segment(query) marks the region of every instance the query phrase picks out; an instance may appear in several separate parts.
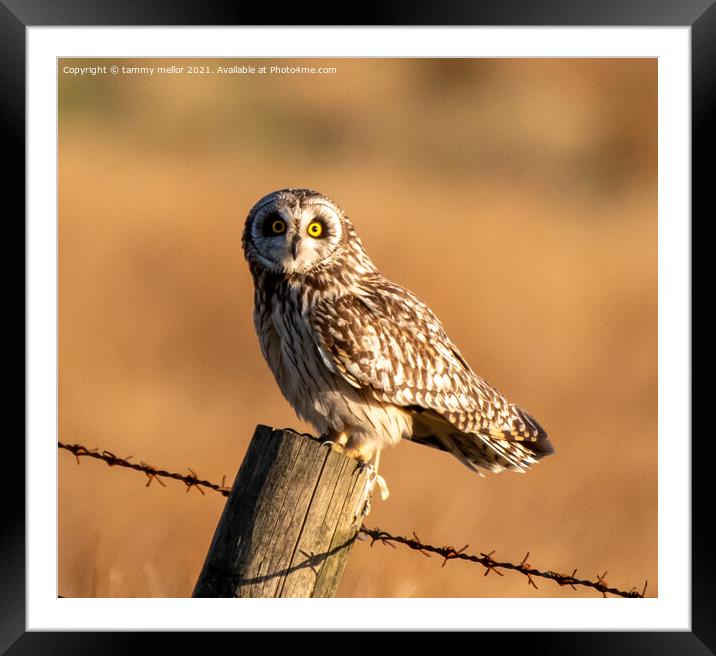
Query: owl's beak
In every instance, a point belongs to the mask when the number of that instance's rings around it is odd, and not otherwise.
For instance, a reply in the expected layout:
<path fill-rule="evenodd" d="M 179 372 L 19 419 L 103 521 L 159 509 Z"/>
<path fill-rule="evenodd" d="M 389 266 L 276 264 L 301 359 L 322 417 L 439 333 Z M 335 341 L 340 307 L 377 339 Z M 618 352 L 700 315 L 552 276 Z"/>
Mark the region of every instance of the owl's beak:
<path fill-rule="evenodd" d="M 290 249 L 292 256 L 294 260 L 296 259 L 298 247 L 300 240 L 300 234 L 294 234 L 291 238 Z"/>

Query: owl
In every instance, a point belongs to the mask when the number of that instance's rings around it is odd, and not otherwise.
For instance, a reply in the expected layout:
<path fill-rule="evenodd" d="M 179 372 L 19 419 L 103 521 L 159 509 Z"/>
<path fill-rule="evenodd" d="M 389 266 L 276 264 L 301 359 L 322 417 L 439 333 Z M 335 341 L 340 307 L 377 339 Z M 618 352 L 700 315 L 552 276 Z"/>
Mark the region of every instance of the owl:
<path fill-rule="evenodd" d="M 363 463 L 377 466 L 382 448 L 406 439 L 450 453 L 471 470 L 481 475 L 483 469 L 498 472 L 505 469 L 521 472 L 554 450 L 544 430 L 532 416 L 512 403 L 473 371 L 430 308 L 409 290 L 385 278 L 368 255 L 348 217 L 340 207 L 320 193 L 305 189 L 283 189 L 266 195 L 251 208 L 244 226 L 242 245 L 254 282 L 254 322 L 261 349 L 281 392 L 300 418 L 310 423 L 327 443 Z"/>

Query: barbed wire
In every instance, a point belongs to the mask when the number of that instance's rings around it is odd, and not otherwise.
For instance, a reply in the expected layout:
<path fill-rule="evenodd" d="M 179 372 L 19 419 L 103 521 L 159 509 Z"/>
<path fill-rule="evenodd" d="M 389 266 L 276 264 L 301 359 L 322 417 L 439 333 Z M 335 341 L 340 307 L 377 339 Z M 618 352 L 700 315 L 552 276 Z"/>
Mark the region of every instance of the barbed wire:
<path fill-rule="evenodd" d="M 609 594 L 626 598 L 644 598 L 649 581 L 645 582 L 641 593 L 634 587 L 626 591 L 608 585 L 606 578 L 607 572 L 596 575 L 595 580 L 576 578 L 577 568 L 569 576 L 552 570 L 540 570 L 533 567 L 527 560 L 530 554 L 528 552 L 520 563 L 504 562 L 493 559 L 494 550 L 488 553 L 481 552 L 477 555 L 466 553 L 467 544 L 459 549 L 449 546 L 436 546 L 423 543 L 414 532 L 412 538 L 392 534 L 379 528 L 369 528 L 361 526 L 359 533 L 371 540 L 371 547 L 377 542 L 395 548 L 394 543 L 401 544 L 428 557 L 433 553 L 443 558 L 442 567 L 446 565 L 448 561 L 456 559 L 480 564 L 485 568 L 485 577 L 492 572 L 503 577 L 501 569 L 515 571 L 525 576 L 530 586 L 539 589 L 535 582 L 534 577 L 549 579 L 561 586 L 569 586 L 575 590 L 579 586 L 591 588 L 601 593 L 605 598 Z M 189 474 L 182 474 L 155 467 L 144 462 L 130 462 L 132 455 L 122 458 L 107 450 L 91 449 L 79 444 L 67 444 L 58 441 L 58 448 L 66 450 L 74 455 L 79 465 L 81 456 L 103 461 L 110 467 L 118 466 L 142 472 L 147 476 L 147 487 L 154 481 L 166 488 L 161 478 L 168 478 L 183 482 L 186 486 L 186 492 L 195 487 L 201 494 L 205 494 L 202 487 L 228 497 L 231 489 L 226 486 L 224 476 L 220 485 L 204 479 L 200 479 L 194 470 L 188 467 Z"/>
<path fill-rule="evenodd" d="M 91 449 L 79 444 L 66 444 L 58 441 L 58 448 L 67 450 L 74 454 L 78 465 L 80 462 L 79 457 L 88 457 L 104 461 L 110 466 L 124 467 L 145 473 L 147 477 L 147 487 L 154 481 L 164 487 L 161 477 L 174 479 L 185 483 L 187 493 L 191 488 L 195 488 L 203 495 L 202 487 L 212 490 L 225 496 L 229 495 L 230 489 L 225 486 L 225 478 L 220 485 L 199 478 L 194 470 L 188 467 L 189 475 L 185 475 L 157 468 L 144 462 L 135 463 L 129 462 L 134 457 L 130 455 L 122 458 L 107 450 Z"/>
<path fill-rule="evenodd" d="M 569 585 L 574 590 L 576 585 L 594 588 L 606 597 L 608 593 L 627 598 L 644 598 L 648 581 L 644 585 L 643 590 L 640 594 L 634 587 L 630 591 L 625 591 L 609 586 L 606 580 L 607 572 L 596 576 L 596 580 L 580 579 L 576 578 L 577 568 L 569 575 L 561 574 L 552 570 L 542 571 L 535 568 L 527 562 L 529 551 L 519 564 L 498 561 L 492 558 L 496 551 L 485 553 L 481 552 L 479 556 L 466 553 L 467 544 L 460 549 L 448 546 L 438 547 L 432 545 L 424 544 L 414 532 L 412 538 L 392 535 L 378 528 L 370 529 L 363 526 L 360 531 L 371 538 L 371 546 L 377 541 L 392 546 L 391 542 L 402 544 L 429 557 L 431 552 L 440 555 L 443 559 L 442 567 L 446 565 L 449 560 L 458 559 L 481 564 L 485 569 L 485 577 L 491 572 L 504 576 L 498 569 L 503 569 L 516 571 L 526 576 L 530 586 L 539 589 L 532 577 L 539 577 L 553 580 L 561 586 Z"/>

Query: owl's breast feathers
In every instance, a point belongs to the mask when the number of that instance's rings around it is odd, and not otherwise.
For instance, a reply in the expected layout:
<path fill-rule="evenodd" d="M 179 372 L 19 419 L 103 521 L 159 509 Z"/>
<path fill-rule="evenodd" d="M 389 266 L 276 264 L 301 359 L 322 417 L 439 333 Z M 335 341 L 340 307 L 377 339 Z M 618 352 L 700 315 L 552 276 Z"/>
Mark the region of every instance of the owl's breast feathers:
<path fill-rule="evenodd" d="M 434 313 L 409 291 L 376 275 L 358 284 L 351 294 L 316 299 L 309 305 L 307 314 L 320 356 L 327 367 L 338 373 L 355 388 L 369 390 L 378 401 L 399 406 L 412 413 L 415 427 L 414 441 L 449 451 L 472 470 L 483 467 L 496 471 L 506 468 L 521 471 L 539 458 L 554 452 L 545 432 L 531 416 L 507 400 L 489 384 L 473 372 L 447 335 Z"/>

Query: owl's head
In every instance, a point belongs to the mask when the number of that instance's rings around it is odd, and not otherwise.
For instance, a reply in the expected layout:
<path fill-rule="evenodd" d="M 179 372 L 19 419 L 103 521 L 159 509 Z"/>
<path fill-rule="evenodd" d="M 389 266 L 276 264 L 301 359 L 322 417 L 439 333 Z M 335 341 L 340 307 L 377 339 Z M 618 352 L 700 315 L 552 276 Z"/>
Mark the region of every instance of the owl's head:
<path fill-rule="evenodd" d="M 351 226 L 341 209 L 333 202 L 317 192 L 305 189 L 285 189 L 268 194 L 258 201 L 250 211 L 246 220 L 242 241 L 245 255 L 250 262 L 273 273 L 286 274 L 305 274 L 327 266 L 338 258 L 344 251 Z"/>

